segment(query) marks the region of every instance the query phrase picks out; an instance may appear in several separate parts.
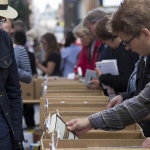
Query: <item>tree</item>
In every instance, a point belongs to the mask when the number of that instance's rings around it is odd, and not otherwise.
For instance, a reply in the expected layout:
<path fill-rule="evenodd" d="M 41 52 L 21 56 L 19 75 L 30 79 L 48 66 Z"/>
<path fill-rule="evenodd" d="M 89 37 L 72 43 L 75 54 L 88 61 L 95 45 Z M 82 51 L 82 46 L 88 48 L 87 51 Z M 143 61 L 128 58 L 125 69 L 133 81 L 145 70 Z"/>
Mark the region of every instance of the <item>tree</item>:
<path fill-rule="evenodd" d="M 9 5 L 15 9 L 16 9 L 18 13 L 18 17 L 14 20 L 21 19 L 26 25 L 28 29 L 29 27 L 29 16 L 31 12 L 29 8 L 29 3 L 25 0 L 9 0 Z"/>

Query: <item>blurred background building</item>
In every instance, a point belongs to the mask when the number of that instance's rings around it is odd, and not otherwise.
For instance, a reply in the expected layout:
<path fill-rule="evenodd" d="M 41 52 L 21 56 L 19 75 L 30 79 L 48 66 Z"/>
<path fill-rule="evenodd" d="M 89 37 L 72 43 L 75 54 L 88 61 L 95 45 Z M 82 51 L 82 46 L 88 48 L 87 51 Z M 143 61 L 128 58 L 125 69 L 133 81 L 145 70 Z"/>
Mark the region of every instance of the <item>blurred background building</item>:
<path fill-rule="evenodd" d="M 65 29 L 67 30 L 74 27 L 76 25 L 82 20 L 83 20 L 85 16 L 88 11 L 98 7 L 100 6 L 99 0 L 63 0 L 63 1 L 65 8 L 64 6 L 64 11 Z"/>
<path fill-rule="evenodd" d="M 64 32 L 75 27 L 81 20 L 83 20 L 89 10 L 99 7 L 103 10 L 107 12 L 112 12 L 117 9 L 118 5 L 120 4 L 121 0 L 112 0 L 114 1 L 106 0 L 41 0 L 9 0 L 10 5 L 12 6 L 18 11 L 19 15 L 17 19 L 20 19 L 24 21 L 29 31 L 26 33 L 32 37 L 38 37 L 47 32 L 53 32 L 55 33 L 58 40 L 60 42 L 63 37 Z"/>

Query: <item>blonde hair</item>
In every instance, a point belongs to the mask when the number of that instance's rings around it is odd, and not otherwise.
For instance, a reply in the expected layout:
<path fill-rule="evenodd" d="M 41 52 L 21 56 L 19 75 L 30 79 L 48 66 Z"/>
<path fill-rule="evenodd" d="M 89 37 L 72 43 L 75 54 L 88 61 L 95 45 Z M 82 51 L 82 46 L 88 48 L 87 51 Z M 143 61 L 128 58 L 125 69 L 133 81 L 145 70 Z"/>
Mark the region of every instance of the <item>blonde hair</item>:
<path fill-rule="evenodd" d="M 83 24 L 85 27 L 87 23 L 93 24 L 94 23 L 96 22 L 94 21 L 99 21 L 107 14 L 99 8 L 95 8 L 97 9 L 94 9 L 88 12 L 85 18 L 84 19 Z"/>
<path fill-rule="evenodd" d="M 78 36 L 75 34 L 79 33 L 90 34 L 88 29 L 83 26 L 83 22 L 79 23 L 75 28 L 74 26 L 73 33 L 76 38 Z"/>
<path fill-rule="evenodd" d="M 124 0 L 120 5 L 118 9 L 111 17 L 107 25 L 108 30 L 114 34 L 118 34 L 118 32 L 122 32 L 128 35 L 133 35 L 135 34 L 143 28 L 145 28 L 150 29 L 150 0 Z"/>

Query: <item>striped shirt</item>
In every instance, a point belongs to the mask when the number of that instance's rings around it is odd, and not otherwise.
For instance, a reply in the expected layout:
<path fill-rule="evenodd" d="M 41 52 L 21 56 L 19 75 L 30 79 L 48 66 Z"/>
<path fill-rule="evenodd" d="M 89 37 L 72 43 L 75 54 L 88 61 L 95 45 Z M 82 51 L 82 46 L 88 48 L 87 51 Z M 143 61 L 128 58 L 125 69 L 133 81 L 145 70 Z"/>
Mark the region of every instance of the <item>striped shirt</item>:
<path fill-rule="evenodd" d="M 14 49 L 15 57 L 18 69 L 19 79 L 21 81 L 25 83 L 27 83 L 31 82 L 32 78 L 32 74 L 31 69 L 29 58 L 26 50 L 23 46 L 17 45 Z"/>
<path fill-rule="evenodd" d="M 140 121 L 150 114 L 150 83 L 148 83 L 144 89 L 139 93 L 139 95 L 127 100 L 126 100 L 122 103 L 114 107 L 107 110 L 102 110 L 104 111 L 99 112 L 88 117 L 93 128 L 97 129 L 99 128 L 105 130 L 120 130 L 131 124 L 136 123 Z"/>

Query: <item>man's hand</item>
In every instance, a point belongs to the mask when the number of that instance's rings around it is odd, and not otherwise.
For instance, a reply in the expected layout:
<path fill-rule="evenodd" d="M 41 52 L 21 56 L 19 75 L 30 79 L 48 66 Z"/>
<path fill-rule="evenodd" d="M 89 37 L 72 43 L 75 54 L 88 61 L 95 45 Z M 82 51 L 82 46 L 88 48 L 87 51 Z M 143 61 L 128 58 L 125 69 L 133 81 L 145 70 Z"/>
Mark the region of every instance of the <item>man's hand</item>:
<path fill-rule="evenodd" d="M 88 83 L 92 85 L 89 89 L 96 90 L 100 90 L 101 88 L 99 85 L 100 83 L 98 79 L 94 79 L 88 82 Z"/>
<path fill-rule="evenodd" d="M 102 72 L 97 68 L 95 68 L 96 73 L 98 80 L 99 78 L 102 74 Z"/>
<path fill-rule="evenodd" d="M 150 148 L 150 138 L 146 138 L 146 140 L 142 143 L 141 148 Z"/>
<path fill-rule="evenodd" d="M 106 107 L 106 109 L 114 107 L 114 106 L 123 102 L 123 99 L 121 95 L 119 95 L 115 97 L 111 100 L 110 101 Z"/>
<path fill-rule="evenodd" d="M 76 135 L 80 135 L 85 133 L 91 129 L 92 129 L 92 127 L 88 118 L 83 118 L 85 119 L 75 119 L 70 121 L 66 123 L 67 125 L 68 130 L 73 131 Z"/>

